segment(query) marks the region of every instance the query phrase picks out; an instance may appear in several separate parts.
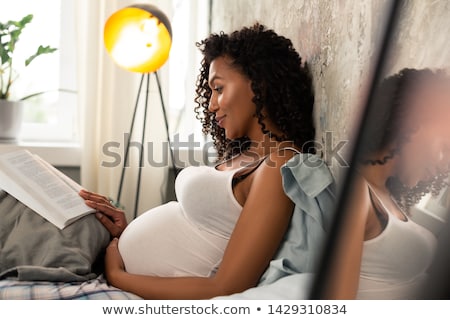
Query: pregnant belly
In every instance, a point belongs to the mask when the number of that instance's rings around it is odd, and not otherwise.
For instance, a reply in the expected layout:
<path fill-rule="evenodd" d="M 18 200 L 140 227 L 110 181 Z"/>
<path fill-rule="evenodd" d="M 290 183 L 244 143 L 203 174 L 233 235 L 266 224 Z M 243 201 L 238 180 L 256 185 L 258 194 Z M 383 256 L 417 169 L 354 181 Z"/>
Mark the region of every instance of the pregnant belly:
<path fill-rule="evenodd" d="M 127 272 L 135 274 L 173 277 L 178 276 L 211 276 L 216 270 L 222 258 L 228 240 L 216 236 L 191 223 L 184 215 L 178 203 L 174 201 L 152 209 L 141 215 L 130 223 L 122 234 L 119 240 L 119 248 Z"/>

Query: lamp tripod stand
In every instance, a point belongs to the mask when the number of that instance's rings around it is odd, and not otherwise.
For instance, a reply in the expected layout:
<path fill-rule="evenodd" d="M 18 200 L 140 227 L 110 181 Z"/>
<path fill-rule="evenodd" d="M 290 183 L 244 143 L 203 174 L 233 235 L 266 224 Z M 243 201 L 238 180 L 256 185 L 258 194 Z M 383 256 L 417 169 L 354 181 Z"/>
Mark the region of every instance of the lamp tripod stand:
<path fill-rule="evenodd" d="M 170 22 L 166 15 L 155 6 L 148 4 L 134 4 L 117 11 L 109 17 L 105 24 L 104 31 L 104 41 L 107 52 L 119 66 L 129 71 L 138 72 L 142 74 L 125 150 L 124 160 L 117 197 L 116 205 L 120 205 L 120 200 L 122 192 L 125 172 L 128 160 L 131 139 L 136 121 L 136 115 L 143 83 L 146 78 L 146 91 L 140 149 L 140 156 L 134 208 L 134 217 L 136 219 L 139 202 L 141 175 L 143 164 L 144 142 L 145 137 L 150 83 L 151 74 L 155 74 L 164 118 L 168 144 L 175 176 L 177 174 L 173 151 L 171 147 L 168 122 L 158 75 L 156 71 L 163 65 L 168 58 L 172 42 L 172 34 Z"/>
<path fill-rule="evenodd" d="M 164 120 L 169 150 L 171 158 L 172 167 L 176 178 L 177 172 L 173 150 L 171 146 L 168 120 L 162 94 L 161 86 L 157 72 L 156 71 L 151 73 L 143 73 L 141 78 L 137 95 L 127 142 L 125 150 L 124 160 L 121 174 L 117 196 L 117 204 L 120 204 L 120 200 L 122 193 L 125 171 L 127 165 L 129 153 L 131 138 L 133 134 L 138 106 L 144 80 L 146 80 L 145 99 L 143 119 L 143 124 L 141 136 L 141 141 L 139 153 L 139 162 L 138 175 L 136 185 L 136 193 L 135 198 L 133 219 L 137 217 L 139 201 L 141 179 L 143 163 L 145 134 L 146 130 L 146 123 L 150 85 L 150 78 L 152 74 L 155 76 L 157 84 Z"/>

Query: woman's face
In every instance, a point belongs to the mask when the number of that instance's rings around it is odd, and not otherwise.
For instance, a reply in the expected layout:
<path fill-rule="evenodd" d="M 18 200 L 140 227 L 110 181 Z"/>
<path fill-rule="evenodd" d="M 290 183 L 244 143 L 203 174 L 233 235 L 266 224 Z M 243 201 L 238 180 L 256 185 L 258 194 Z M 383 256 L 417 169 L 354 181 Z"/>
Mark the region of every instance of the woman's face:
<path fill-rule="evenodd" d="M 235 68 L 231 64 L 230 59 L 225 57 L 218 57 L 211 62 L 209 70 L 209 77 L 208 81 L 212 92 L 209 105 L 209 111 L 215 113 L 215 119 L 218 125 L 225 130 L 225 134 L 228 139 L 233 139 L 240 138 L 244 136 L 251 137 L 253 132 L 262 132 L 255 116 L 256 105 L 252 102 L 254 94 L 251 88 L 251 81 Z"/>
<path fill-rule="evenodd" d="M 412 120 L 418 124 L 418 129 L 409 137 L 409 141 L 402 146 L 399 155 L 399 160 L 396 168 L 398 176 L 403 183 L 410 187 L 416 186 L 419 181 L 425 181 L 430 180 L 440 172 L 448 171 L 450 162 L 450 87 L 438 85 L 433 87 L 428 86 L 419 92 L 411 103 L 418 104 L 410 109 L 418 111 L 413 115 Z"/>

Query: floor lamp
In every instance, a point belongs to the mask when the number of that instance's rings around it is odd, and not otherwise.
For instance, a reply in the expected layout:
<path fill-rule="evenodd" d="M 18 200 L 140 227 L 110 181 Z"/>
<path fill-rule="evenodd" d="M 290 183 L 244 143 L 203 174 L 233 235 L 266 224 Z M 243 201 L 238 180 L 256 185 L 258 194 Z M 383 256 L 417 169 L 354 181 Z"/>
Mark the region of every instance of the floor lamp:
<path fill-rule="evenodd" d="M 128 159 L 130 143 L 136 120 L 136 115 L 144 80 L 146 80 L 145 99 L 142 131 L 141 135 L 140 156 L 134 208 L 134 218 L 136 218 L 138 209 L 142 168 L 143 164 L 143 151 L 146 127 L 146 121 L 148 106 L 148 102 L 151 74 L 156 78 L 162 108 L 172 164 L 175 175 L 176 169 L 173 152 L 170 143 L 169 129 L 166 111 L 163 100 L 160 82 L 157 71 L 168 59 L 172 41 L 172 34 L 170 22 L 166 15 L 155 6 L 148 4 L 136 4 L 124 8 L 117 11 L 109 17 L 104 26 L 104 42 L 107 52 L 118 65 L 126 70 L 142 74 L 140 82 L 128 137 L 116 201 L 116 205 L 120 205 L 120 200 L 122 192 L 126 166 Z"/>

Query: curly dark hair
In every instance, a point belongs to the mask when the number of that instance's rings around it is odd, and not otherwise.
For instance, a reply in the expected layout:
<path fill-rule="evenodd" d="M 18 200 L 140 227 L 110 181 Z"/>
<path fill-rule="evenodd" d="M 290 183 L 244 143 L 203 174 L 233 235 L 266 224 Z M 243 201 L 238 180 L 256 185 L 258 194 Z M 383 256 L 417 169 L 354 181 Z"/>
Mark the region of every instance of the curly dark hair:
<path fill-rule="evenodd" d="M 420 124 L 408 121 L 418 110 L 414 109 L 422 107 L 431 108 L 433 104 L 425 105 L 409 103 L 415 98 L 415 94 L 425 85 L 436 85 L 444 82 L 449 83 L 450 79 L 444 70 L 418 69 L 405 68 L 393 75 L 385 78 L 376 89 L 372 107 L 374 111 L 370 117 L 372 124 L 378 128 L 370 138 L 360 147 L 360 160 L 363 164 L 376 165 L 384 165 L 399 153 L 403 145 L 409 141 L 409 137 L 417 130 Z M 438 194 L 442 188 L 448 186 L 448 178 L 449 172 L 443 172 L 427 181 L 421 181 L 415 186 L 411 188 L 406 186 L 395 176 L 390 177 L 386 182 L 386 186 L 398 204 L 405 212 L 409 212 L 409 208 L 420 201 L 423 196 L 430 192 L 434 195 Z M 368 159 L 368 155 L 388 149 L 388 154 L 382 159 Z M 432 109 L 426 112 L 434 112 Z"/>
<path fill-rule="evenodd" d="M 306 64 L 302 65 L 302 60 L 299 54 L 295 50 L 291 41 L 260 24 L 256 23 L 251 27 L 245 27 L 230 34 L 221 33 L 212 35 L 196 44 L 203 55 L 200 71 L 197 81 L 195 101 L 197 105 L 194 109 L 197 117 L 202 123 L 202 130 L 205 135 L 210 134 L 220 159 L 227 159 L 251 146 L 247 137 L 232 140 L 226 139 L 224 129 L 218 126 L 214 119 L 214 113 L 210 112 L 208 108 L 212 91 L 208 84 L 209 69 L 212 61 L 219 57 L 226 57 L 231 59 L 234 68 L 250 79 L 252 90 L 254 94 L 253 101 L 256 107 L 255 113 L 263 133 L 270 134 L 279 141 L 291 141 L 304 152 L 315 153 L 314 145 L 315 131 L 313 117 L 314 94 L 312 83 L 312 77 Z M 263 122 L 264 116 L 262 112 L 263 107 L 268 116 L 281 131 L 284 135 L 278 136 L 267 130 Z"/>

